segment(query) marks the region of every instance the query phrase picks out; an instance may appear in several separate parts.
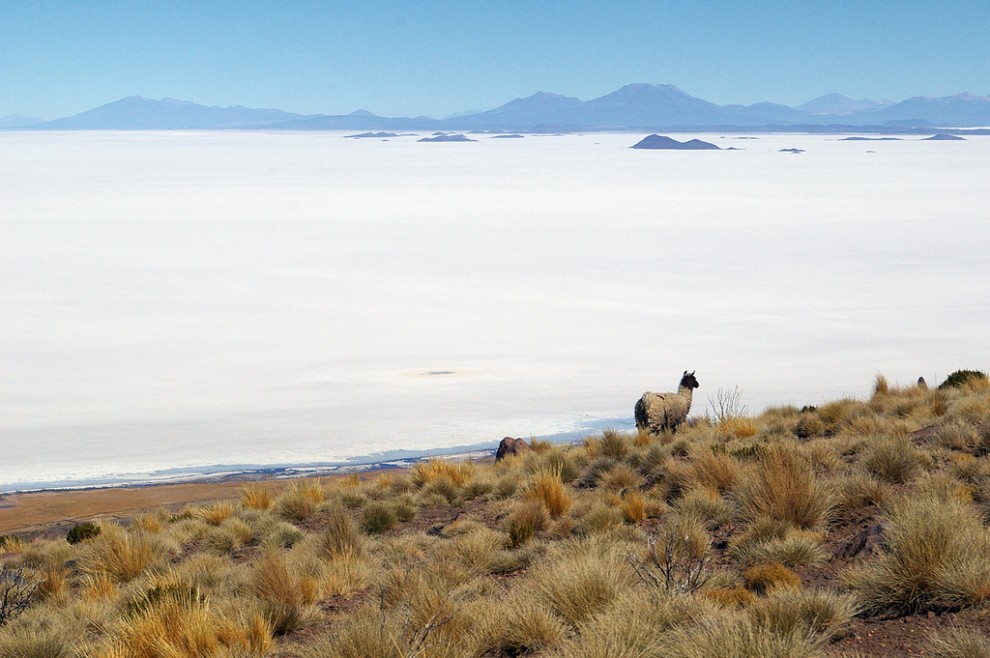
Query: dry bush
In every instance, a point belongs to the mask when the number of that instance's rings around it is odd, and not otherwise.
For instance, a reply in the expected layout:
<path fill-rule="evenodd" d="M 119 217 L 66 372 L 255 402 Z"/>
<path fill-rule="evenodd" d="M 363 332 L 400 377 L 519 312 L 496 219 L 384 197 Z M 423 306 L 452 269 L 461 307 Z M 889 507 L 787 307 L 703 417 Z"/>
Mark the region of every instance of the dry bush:
<path fill-rule="evenodd" d="M 801 582 L 800 578 L 795 572 L 779 563 L 760 564 L 746 569 L 743 573 L 744 584 L 746 588 L 758 594 L 765 594 L 781 588 L 796 589 L 800 587 Z"/>
<path fill-rule="evenodd" d="M 987 658 L 990 654 L 990 640 L 984 632 L 956 628 L 952 628 L 944 633 L 933 633 L 928 636 L 926 644 L 932 658 Z"/>
<path fill-rule="evenodd" d="M 836 506 L 838 511 L 846 513 L 856 512 L 869 507 L 877 507 L 882 505 L 890 499 L 895 492 L 891 485 L 876 478 L 868 473 L 855 472 L 834 480 L 834 489 L 837 493 Z"/>
<path fill-rule="evenodd" d="M 621 434 L 616 430 L 610 428 L 603 431 L 602 437 L 598 448 L 601 455 L 617 460 L 621 460 L 625 458 L 628 453 L 630 448 L 629 441 Z"/>
<path fill-rule="evenodd" d="M 278 634 L 283 634 L 291 632 L 315 622 L 319 615 L 318 609 L 313 606 L 319 594 L 319 580 L 314 574 L 310 573 L 293 557 L 281 551 L 268 551 L 260 556 L 254 563 L 249 585 L 251 593 L 255 595 L 260 602 L 260 608 L 274 632 Z"/>
<path fill-rule="evenodd" d="M 361 513 L 360 527 L 368 535 L 382 534 L 393 528 L 397 522 L 397 518 L 390 505 L 382 502 L 375 501 L 368 504 Z"/>
<path fill-rule="evenodd" d="M 234 507 L 232 503 L 228 501 L 223 501 L 204 506 L 190 510 L 193 517 L 202 519 L 211 526 L 217 526 L 229 518 L 234 512 Z"/>
<path fill-rule="evenodd" d="M 756 599 L 752 592 L 744 588 L 736 586 L 730 588 L 726 587 L 712 588 L 702 590 L 697 593 L 703 599 L 716 605 L 720 608 L 735 609 L 744 608 L 752 604 Z"/>
<path fill-rule="evenodd" d="M 411 480 L 416 486 L 421 488 L 438 480 L 445 478 L 457 487 L 461 487 L 472 478 L 473 467 L 467 462 L 454 462 L 433 458 L 425 462 L 420 462 L 414 465 L 411 470 Z"/>
<path fill-rule="evenodd" d="M 643 478 L 637 470 L 625 463 L 619 463 L 600 475 L 598 482 L 598 486 L 610 491 L 620 491 L 626 489 L 638 488 L 643 482 Z"/>
<path fill-rule="evenodd" d="M 297 544 L 305 538 L 306 533 L 294 525 L 286 521 L 278 521 L 271 526 L 267 531 L 261 543 L 268 548 L 291 548 Z"/>
<path fill-rule="evenodd" d="M 134 518 L 131 523 L 131 528 L 145 531 L 151 533 L 159 533 L 164 529 L 168 521 L 168 515 L 162 512 L 140 514 Z"/>
<path fill-rule="evenodd" d="M 43 583 L 34 579 L 22 568 L 9 568 L 0 562 L 0 628 L 28 609 L 33 602 L 34 597 Z"/>
<path fill-rule="evenodd" d="M 790 530 L 784 537 L 768 539 L 761 542 L 755 542 L 746 544 L 744 549 L 734 551 L 741 565 L 753 565 L 767 563 L 778 563 L 788 567 L 808 566 L 822 562 L 827 556 L 820 546 L 820 538 L 816 533 L 798 530 Z"/>
<path fill-rule="evenodd" d="M 741 484 L 734 493 L 745 515 L 749 518 L 769 517 L 788 522 L 799 528 L 815 528 L 825 523 L 832 509 L 833 503 L 829 490 L 816 476 L 813 469 L 793 445 L 782 443 L 769 446 L 760 457 L 760 465 L 751 478 Z"/>
<path fill-rule="evenodd" d="M 692 489 L 679 499 L 675 501 L 673 507 L 679 514 L 690 515 L 702 519 L 711 527 L 720 527 L 731 521 L 737 515 L 737 509 L 733 503 L 719 495 L 717 491 L 706 489 Z"/>
<path fill-rule="evenodd" d="M 859 464 L 870 474 L 892 484 L 904 484 L 913 478 L 920 470 L 923 464 L 922 454 L 910 443 L 909 439 L 889 437 L 870 437 L 860 454 Z"/>
<path fill-rule="evenodd" d="M 810 440 L 803 444 L 802 449 L 815 471 L 820 474 L 833 472 L 839 469 L 843 463 L 834 440 L 830 439 L 816 439 Z"/>
<path fill-rule="evenodd" d="M 559 471 L 553 470 L 537 472 L 533 477 L 528 490 L 528 496 L 542 503 L 552 518 L 559 517 L 570 509 L 572 502 L 572 497 L 564 485 Z"/>
<path fill-rule="evenodd" d="M 274 508 L 277 514 L 291 521 L 301 521 L 309 518 L 315 514 L 326 497 L 326 493 L 319 479 L 308 480 L 293 480 L 278 496 L 274 502 Z"/>
<path fill-rule="evenodd" d="M 646 503 L 642 495 L 637 491 L 632 491 L 617 499 L 617 504 L 619 508 L 623 513 L 627 521 L 631 523 L 637 523 L 646 519 Z"/>
<path fill-rule="evenodd" d="M 106 574 L 118 583 L 126 583 L 136 578 L 148 570 L 160 564 L 165 557 L 165 550 L 161 542 L 153 535 L 140 530 L 128 531 L 116 525 L 103 525 L 100 535 L 88 543 L 80 559 L 80 564 L 83 571 L 90 574 Z"/>
<path fill-rule="evenodd" d="M 164 581 L 157 583 L 132 604 L 131 612 L 111 629 L 108 648 L 97 656 L 110 658 L 226 658 L 231 655 L 244 656 L 264 656 L 271 648 L 271 629 L 260 616 L 253 614 L 230 616 L 212 608 L 196 590 L 178 581 Z"/>
<path fill-rule="evenodd" d="M 507 518 L 505 524 L 511 546 L 516 548 L 528 542 L 536 533 L 545 529 L 548 521 L 546 509 L 542 502 L 534 500 L 520 502 Z"/>
<path fill-rule="evenodd" d="M 629 555 L 627 560 L 639 579 L 648 586 L 666 594 L 689 594 L 702 588 L 712 576 L 708 565 L 711 540 L 702 520 L 693 516 L 680 514 L 669 518 L 657 533 L 648 539 L 646 550 L 643 555 Z"/>
<path fill-rule="evenodd" d="M 202 592 L 209 597 L 221 597 L 232 592 L 240 592 L 245 584 L 246 570 L 238 569 L 229 557 L 207 553 L 194 553 L 173 568 L 172 574 L 174 578 L 186 583 Z"/>
<path fill-rule="evenodd" d="M 709 616 L 694 624 L 678 626 L 663 637 L 655 649 L 655 656 L 676 656 L 680 658 L 820 658 L 822 640 L 805 633 L 795 633 L 780 635 L 769 629 L 759 627 L 741 613 L 731 614 L 726 610 L 717 617 Z"/>
<path fill-rule="evenodd" d="M 841 626 L 849 622 L 857 614 L 857 608 L 852 597 L 827 591 L 807 591 L 784 588 L 772 591 L 766 598 L 758 600 L 746 610 L 755 627 L 768 630 L 778 636 L 797 635 L 809 635 L 831 637 L 837 634 Z"/>
<path fill-rule="evenodd" d="M 819 436 L 825 433 L 826 426 L 820 415 L 816 412 L 803 412 L 794 427 L 793 432 L 798 438 L 805 439 Z"/>
<path fill-rule="evenodd" d="M 494 655 L 517 656 L 530 655 L 557 645 L 566 636 L 566 627 L 558 617 L 546 606 L 529 593 L 514 589 L 505 596 L 493 602 L 485 614 L 479 620 L 478 637 L 479 651 Z"/>
<path fill-rule="evenodd" d="M 599 456 L 593 459 L 588 465 L 577 484 L 577 487 L 590 488 L 599 486 L 600 481 L 609 471 L 620 463 L 620 462 L 611 457 Z"/>
<path fill-rule="evenodd" d="M 621 595 L 600 613 L 580 624 L 574 637 L 562 643 L 549 654 L 552 658 L 639 658 L 665 655 L 657 652 L 657 646 L 665 633 L 671 628 L 689 621 L 693 615 L 699 614 L 697 603 L 688 603 L 688 597 L 675 597 L 659 600 L 642 590 L 629 590 Z"/>
<path fill-rule="evenodd" d="M 835 434 L 844 429 L 858 417 L 870 412 L 868 406 L 863 402 L 849 398 L 845 398 L 825 404 L 817 408 L 816 413 L 824 425 L 824 432 L 828 434 Z"/>
<path fill-rule="evenodd" d="M 51 628 L 41 629 L 26 627 L 17 627 L 0 634 L 0 658 L 77 658 L 77 640 L 64 629 L 58 628 Z"/>
<path fill-rule="evenodd" d="M 263 511 L 267 511 L 271 510 L 274 504 L 274 499 L 270 488 L 261 486 L 254 484 L 244 486 L 241 491 L 241 503 L 245 508 Z"/>
<path fill-rule="evenodd" d="M 890 506 L 885 533 L 884 551 L 876 558 L 847 572 L 845 581 L 855 591 L 864 610 L 870 613 L 907 613 L 934 607 L 955 608 L 980 602 L 990 597 L 990 541 L 981 519 L 973 507 L 955 499 L 932 496 L 916 495 L 895 500 Z"/>
<path fill-rule="evenodd" d="M 322 525 L 322 532 L 319 538 L 320 553 L 332 559 L 348 555 L 358 555 L 362 552 L 363 542 L 357 525 L 343 507 L 334 504 L 328 511 L 327 517 Z"/>
<path fill-rule="evenodd" d="M 716 425 L 716 429 L 722 434 L 739 439 L 748 438 L 755 436 L 759 433 L 759 427 L 757 423 L 754 419 L 747 417 L 734 417 L 736 418 L 726 419 L 721 421 Z"/>
<path fill-rule="evenodd" d="M 547 606 L 569 624 L 576 625 L 603 609 L 633 583 L 633 577 L 630 569 L 611 546 L 582 540 L 567 542 L 550 557 L 533 569 L 530 582 L 531 588 L 540 603 Z"/>
<path fill-rule="evenodd" d="M 656 476 L 661 474 L 665 466 L 670 460 L 669 452 L 663 446 L 652 444 L 644 451 L 639 461 L 638 469 L 641 474 L 646 477 Z"/>
<path fill-rule="evenodd" d="M 742 472 L 741 464 L 722 450 L 715 450 L 711 446 L 692 454 L 691 465 L 693 472 L 693 479 L 695 484 L 702 487 L 716 490 L 720 493 L 725 493 L 733 489 Z"/>
<path fill-rule="evenodd" d="M 444 475 L 439 477 L 428 483 L 421 490 L 422 494 L 420 500 L 427 506 L 435 504 L 445 504 L 460 505 L 462 502 L 460 496 L 462 489 L 454 480 Z"/>
<path fill-rule="evenodd" d="M 527 459 L 525 466 L 527 472 L 532 474 L 546 471 L 559 472 L 561 480 L 566 483 L 576 480 L 580 475 L 580 467 L 571 450 L 562 448 L 554 448 L 553 450 L 540 454 L 535 454 Z"/>
<path fill-rule="evenodd" d="M 575 513 L 578 523 L 576 530 L 579 534 L 588 535 L 611 532 L 623 524 L 623 517 L 620 510 L 596 498 L 588 502 L 584 502 Z"/>

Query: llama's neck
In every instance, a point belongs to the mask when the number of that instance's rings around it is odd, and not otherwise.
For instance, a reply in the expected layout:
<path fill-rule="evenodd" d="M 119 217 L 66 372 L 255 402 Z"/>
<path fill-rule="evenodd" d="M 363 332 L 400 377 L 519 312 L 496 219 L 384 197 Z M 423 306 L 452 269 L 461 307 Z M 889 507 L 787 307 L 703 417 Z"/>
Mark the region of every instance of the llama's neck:
<path fill-rule="evenodd" d="M 684 396 L 688 401 L 690 405 L 692 398 L 692 393 L 693 389 L 687 386 L 681 385 L 678 389 L 678 394 Z"/>

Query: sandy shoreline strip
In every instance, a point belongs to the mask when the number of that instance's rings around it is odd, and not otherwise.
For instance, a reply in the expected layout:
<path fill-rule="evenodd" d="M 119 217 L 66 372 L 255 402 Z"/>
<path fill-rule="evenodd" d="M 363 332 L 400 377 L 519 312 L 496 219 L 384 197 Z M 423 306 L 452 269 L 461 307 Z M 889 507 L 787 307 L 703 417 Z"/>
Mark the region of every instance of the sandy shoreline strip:
<path fill-rule="evenodd" d="M 0 534 L 23 533 L 38 533 L 48 530 L 56 531 L 80 521 L 131 517 L 145 510 L 161 508 L 180 508 L 185 505 L 201 504 L 219 500 L 237 498 L 244 487 L 250 485 L 280 489 L 292 480 L 304 478 L 328 479 L 356 474 L 362 479 L 372 479 L 385 472 L 408 469 L 422 458 L 343 467 L 315 471 L 278 469 L 268 474 L 241 473 L 189 482 L 183 482 L 23 492 L 0 494 Z M 492 450 L 433 456 L 443 459 L 459 460 L 492 459 Z"/>

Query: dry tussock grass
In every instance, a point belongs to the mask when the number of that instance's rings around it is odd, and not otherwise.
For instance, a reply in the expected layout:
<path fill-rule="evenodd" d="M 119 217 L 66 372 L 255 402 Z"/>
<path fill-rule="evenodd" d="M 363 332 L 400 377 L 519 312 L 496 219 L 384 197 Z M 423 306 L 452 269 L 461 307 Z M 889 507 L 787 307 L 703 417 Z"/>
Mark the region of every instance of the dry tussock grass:
<path fill-rule="evenodd" d="M 50 540 L 4 539 L 4 562 L 45 583 L 28 611 L 0 628 L 0 656 L 98 658 L 145 656 L 240 658 L 263 655 L 489 657 L 513 655 L 568 656 L 818 656 L 853 615 L 901 614 L 982 604 L 990 598 L 990 460 L 990 391 L 983 382 L 939 391 L 878 381 L 868 401 L 840 400 L 817 409 L 777 408 L 750 419 L 759 431 L 751 437 L 704 422 L 658 438 L 608 431 L 578 447 L 540 445 L 525 456 L 486 467 L 432 459 L 406 475 L 293 482 L 280 489 L 246 487 L 236 500 L 189 508 L 179 515 L 157 512 L 140 515 L 127 527 L 107 523 L 101 536 L 76 545 Z M 843 549 L 857 528 L 870 529 L 869 547 L 841 579 L 846 594 L 814 589 L 830 551 Z M 931 638 L 929 652 L 944 656 L 982 655 L 987 647 L 962 632 Z M 382 510 L 406 525 L 376 535 Z M 910 431 L 932 427 L 909 441 Z"/>
<path fill-rule="evenodd" d="M 470 464 L 443 460 L 434 458 L 414 465 L 411 471 L 411 480 L 418 487 L 423 487 L 443 479 L 447 480 L 457 487 L 463 486 L 471 479 L 473 468 Z"/>
<path fill-rule="evenodd" d="M 885 550 L 879 557 L 851 570 L 846 574 L 846 581 L 856 594 L 864 610 L 873 613 L 907 613 L 932 607 L 957 608 L 990 599 L 990 539 L 980 517 L 974 508 L 952 496 L 918 495 L 895 499 L 886 515 Z"/>
<path fill-rule="evenodd" d="M 817 528 L 826 522 L 834 504 L 829 490 L 819 479 L 811 466 L 794 446 L 782 442 L 769 447 L 761 456 L 760 465 L 752 478 L 738 487 L 735 493 L 741 508 L 748 518 L 768 517 L 788 522 L 799 528 Z"/>

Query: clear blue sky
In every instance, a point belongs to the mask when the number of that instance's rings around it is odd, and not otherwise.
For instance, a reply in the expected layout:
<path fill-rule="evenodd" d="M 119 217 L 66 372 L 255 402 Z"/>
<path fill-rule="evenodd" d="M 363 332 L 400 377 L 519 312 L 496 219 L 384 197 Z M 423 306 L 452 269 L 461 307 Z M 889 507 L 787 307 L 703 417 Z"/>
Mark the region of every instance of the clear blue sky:
<path fill-rule="evenodd" d="M 15 112 L 47 119 L 69 115 L 125 96 L 174 97 L 206 104 L 275 107 L 300 113 L 346 113 L 361 107 L 386 116 L 425 115 L 440 117 L 458 111 L 490 108 L 537 91 L 550 91 L 587 100 L 633 82 L 669 83 L 712 102 L 747 104 L 765 100 L 795 105 L 832 91 L 859 98 L 902 100 L 915 95 L 990 94 L 990 0 L 915 1 L 843 0 L 591 2 L 550 0 L 351 2 L 221 0 L 105 1 L 0 0 L 0 116 Z"/>

